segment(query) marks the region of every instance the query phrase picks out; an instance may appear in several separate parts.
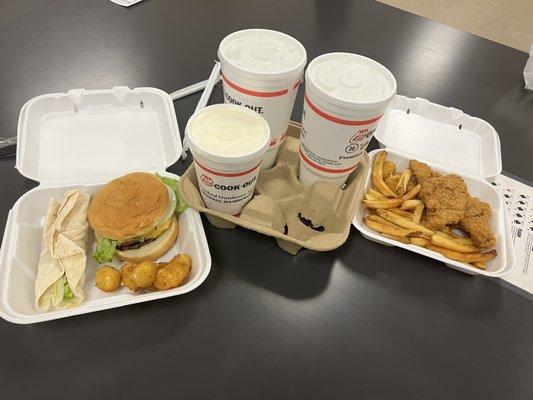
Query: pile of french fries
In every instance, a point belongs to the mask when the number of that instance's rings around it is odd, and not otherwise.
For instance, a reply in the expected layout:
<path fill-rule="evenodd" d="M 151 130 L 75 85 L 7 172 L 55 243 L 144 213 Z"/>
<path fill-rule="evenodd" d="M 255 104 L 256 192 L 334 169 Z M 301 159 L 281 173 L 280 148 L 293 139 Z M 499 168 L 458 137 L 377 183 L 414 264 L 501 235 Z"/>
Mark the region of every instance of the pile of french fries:
<path fill-rule="evenodd" d="M 364 219 L 365 224 L 370 228 L 379 232 L 383 236 L 407 244 L 419 246 L 439 253 L 452 260 L 463 262 L 484 270 L 486 267 L 485 262 L 494 258 L 497 254 L 495 249 L 483 253 L 481 248 L 474 245 L 472 241 L 464 231 L 447 227 L 442 230 L 433 230 L 426 227 L 422 221 L 425 205 L 417 196 L 422 186 L 412 180 L 412 171 L 408 168 L 397 174 L 395 164 L 386 160 L 387 152 L 382 150 L 375 157 L 372 169 L 372 178 L 373 188 L 368 189 L 363 201 L 369 213 Z"/>

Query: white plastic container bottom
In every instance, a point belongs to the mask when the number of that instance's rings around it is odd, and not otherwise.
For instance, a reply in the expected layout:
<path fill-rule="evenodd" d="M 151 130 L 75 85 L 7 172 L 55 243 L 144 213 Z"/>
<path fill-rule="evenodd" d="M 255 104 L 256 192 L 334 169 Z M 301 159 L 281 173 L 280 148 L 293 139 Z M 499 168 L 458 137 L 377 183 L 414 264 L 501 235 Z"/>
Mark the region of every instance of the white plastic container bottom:
<path fill-rule="evenodd" d="M 301 43 L 292 37 L 280 32 L 263 29 L 248 29 L 235 32 L 225 37 L 220 44 L 218 54 L 221 64 L 225 103 L 240 105 L 255 111 L 263 116 L 269 124 L 271 132 L 271 141 L 263 161 L 262 169 L 273 167 L 280 146 L 285 137 L 299 85 L 302 79 L 303 71 L 307 58 L 305 49 Z"/>
<path fill-rule="evenodd" d="M 57 182 L 53 186 L 41 185 L 23 195 L 10 211 L 0 254 L 0 283 L 1 287 L 0 316 L 11 322 L 24 324 L 33 323 L 66 317 L 184 294 L 198 287 L 208 276 L 211 265 L 211 259 L 201 220 L 198 213 L 192 209 L 188 209 L 179 216 L 179 233 L 177 241 L 172 247 L 160 260 L 169 261 L 174 254 L 183 253 L 190 255 L 192 262 L 191 272 L 182 286 L 169 290 L 137 294 L 123 287 L 112 293 L 105 293 L 95 287 L 95 274 L 99 265 L 91 258 L 97 246 L 91 229 L 88 242 L 86 273 L 84 287 L 85 299 L 82 304 L 74 308 L 44 312 L 37 308 L 35 304 L 34 286 L 39 258 L 45 216 L 50 197 L 60 199 L 66 190 L 77 188 L 92 196 L 105 184 L 116 176 L 105 178 L 101 177 L 98 183 L 79 183 Z M 160 175 L 178 179 L 178 176 L 159 170 Z M 111 264 L 120 269 L 121 263 L 116 260 Z"/>
<path fill-rule="evenodd" d="M 496 277 L 508 273 L 513 264 L 514 256 L 511 243 L 509 222 L 506 216 L 505 203 L 497 191 L 486 180 L 461 173 L 471 195 L 477 197 L 491 206 L 493 214 L 489 223 L 496 236 L 496 249 L 499 255 L 486 263 L 487 270 L 482 270 L 470 265 L 448 259 L 439 253 L 411 244 L 405 244 L 384 237 L 377 232 L 365 225 L 363 218 L 368 213 L 362 202 L 357 211 L 354 221 L 354 225 L 367 239 L 390 246 L 398 246 L 443 262 L 454 269 L 471 274 L 478 274 Z M 387 159 L 395 163 L 398 171 L 409 167 L 409 162 L 412 158 L 406 156 L 396 151 L 387 149 L 388 153 Z M 456 172 L 440 167 L 418 157 L 418 160 L 427 163 L 433 170 L 445 174 Z M 372 185 L 371 172 L 366 176 L 364 187 L 366 192 Z M 369 154 L 371 166 L 376 155 L 380 150 L 374 150 Z"/>
<path fill-rule="evenodd" d="M 211 267 L 211 257 L 198 211 L 187 209 L 179 218 L 180 231 L 176 242 L 162 259 L 166 260 L 180 252 L 190 254 L 192 261 L 192 270 L 184 285 L 171 290 L 148 293 L 133 293 L 124 288 L 111 293 L 105 293 L 94 287 L 97 264 L 92 260 L 95 244 L 90 230 L 84 291 L 86 300 L 78 307 L 42 313 L 35 305 L 34 285 L 41 248 L 44 220 L 50 197 L 60 199 L 66 190 L 78 188 L 92 195 L 104 184 L 117 177 L 133 171 L 157 172 L 162 175 L 180 179 L 164 170 L 176 161 L 181 153 L 181 143 L 173 104 L 168 94 L 158 89 L 117 87 L 112 89 L 94 90 L 75 89 L 68 92 L 42 95 L 27 102 L 21 110 L 18 127 L 18 143 L 16 167 L 22 175 L 40 182 L 39 186 L 24 194 L 10 210 L 0 251 L 0 316 L 11 322 L 25 324 L 67 317 L 186 293 L 196 288 L 206 279 Z"/>
<path fill-rule="evenodd" d="M 350 173 L 354 171 L 365 151 L 387 107 L 396 94 L 396 80 L 390 71 L 375 61 L 363 56 L 347 53 L 331 53 L 319 56 L 310 63 L 306 71 L 306 84 L 300 146 L 300 181 L 307 186 L 321 180 L 331 182 L 341 186 L 345 181 Z M 370 100 L 364 98 L 367 91 L 372 89 L 373 81 L 383 82 L 388 89 Z M 350 69 L 352 65 L 361 66 L 373 71 L 375 75 L 368 77 Z M 318 69 L 326 63 L 335 63 L 327 76 L 319 75 Z M 350 93 L 359 93 L 362 98 L 350 98 Z"/>
<path fill-rule="evenodd" d="M 515 261 L 509 224 L 504 202 L 498 191 L 486 180 L 501 173 L 501 153 L 499 137 L 493 127 L 485 121 L 468 115 L 459 110 L 442 106 L 420 98 L 413 99 L 402 96 L 396 96 L 380 123 L 375 135 L 382 148 L 386 148 L 388 155 L 387 159 L 393 161 L 399 170 L 407 168 L 410 160 L 414 159 L 428 164 L 432 169 L 443 174 L 455 173 L 463 177 L 471 195 L 489 204 L 492 208 L 491 227 L 495 234 L 497 243 L 495 248 L 499 255 L 486 263 L 487 269 L 481 270 L 470 265 L 451 260 L 438 253 L 414 245 L 401 243 L 384 237 L 364 224 L 363 218 L 368 213 L 362 202 L 357 209 L 353 224 L 367 239 L 389 246 L 396 246 L 441 261 L 450 267 L 469 274 L 499 277 L 508 274 L 514 267 Z M 372 186 L 370 167 L 364 183 L 364 193 Z M 379 149 L 369 153 L 371 165 Z"/>
<path fill-rule="evenodd" d="M 269 146 L 270 140 L 270 130 L 266 120 L 253 111 L 231 104 L 215 104 L 202 109 L 193 115 L 188 121 L 185 132 L 190 144 L 190 148 L 193 155 L 200 193 L 207 207 L 216 211 L 232 215 L 238 215 L 246 204 L 252 197 L 263 157 Z M 256 124 L 261 126 L 263 138 L 257 146 L 246 153 L 235 156 L 218 154 L 202 145 L 195 137 L 193 130 L 195 120 L 204 115 L 212 113 L 236 112 L 251 117 Z M 238 123 L 225 121 L 213 126 L 219 137 L 227 137 L 229 145 L 233 140 L 237 140 L 246 133 L 247 128 L 240 127 Z"/>

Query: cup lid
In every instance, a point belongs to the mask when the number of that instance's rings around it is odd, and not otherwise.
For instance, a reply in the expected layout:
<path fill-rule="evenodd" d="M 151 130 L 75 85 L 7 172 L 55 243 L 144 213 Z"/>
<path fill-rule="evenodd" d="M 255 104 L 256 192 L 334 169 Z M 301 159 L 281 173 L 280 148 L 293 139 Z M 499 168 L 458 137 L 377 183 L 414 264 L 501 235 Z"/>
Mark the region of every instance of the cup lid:
<path fill-rule="evenodd" d="M 193 151 L 213 161 L 229 163 L 236 163 L 249 160 L 263 154 L 269 146 L 271 137 L 269 125 L 261 115 L 245 107 L 232 104 L 216 104 L 204 108 L 196 112 L 189 120 L 186 127 L 185 133 Z"/>
<path fill-rule="evenodd" d="M 218 54 L 221 61 L 227 65 L 228 64 L 242 72 L 254 75 L 269 76 L 274 77 L 282 75 L 297 73 L 302 70 L 306 62 L 306 51 L 302 44 L 294 38 L 286 34 L 276 31 L 264 29 L 247 29 L 232 33 L 224 38 L 220 44 Z"/>
<path fill-rule="evenodd" d="M 344 107 L 356 106 L 361 107 L 374 107 L 387 104 L 396 93 L 397 84 L 395 78 L 389 70 L 379 63 L 369 58 L 357 54 L 337 52 L 322 55 L 312 60 L 306 70 L 306 85 L 334 104 Z"/>
<path fill-rule="evenodd" d="M 46 94 L 31 99 L 22 107 L 19 118 L 16 168 L 26 177 L 41 182 L 76 178 L 78 179 L 137 170 L 163 170 L 177 161 L 182 148 L 173 102 L 167 93 L 155 88 L 140 88 L 116 87 L 112 89 L 98 90 L 73 89 L 65 93 Z"/>

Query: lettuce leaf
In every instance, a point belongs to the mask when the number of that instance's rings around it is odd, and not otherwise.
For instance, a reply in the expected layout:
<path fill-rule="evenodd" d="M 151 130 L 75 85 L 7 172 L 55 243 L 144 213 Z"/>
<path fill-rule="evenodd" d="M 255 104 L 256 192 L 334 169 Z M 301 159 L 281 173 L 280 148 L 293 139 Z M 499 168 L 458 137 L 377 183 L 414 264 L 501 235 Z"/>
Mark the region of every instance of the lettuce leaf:
<path fill-rule="evenodd" d="M 71 289 L 67 281 L 65 280 L 64 286 L 63 297 L 64 300 L 69 300 L 73 298 L 74 296 L 74 294 Z"/>
<path fill-rule="evenodd" d="M 99 263 L 112 262 L 117 243 L 117 241 L 108 239 L 103 237 L 98 238 L 97 246 L 96 250 L 93 255 L 93 259 Z"/>
<path fill-rule="evenodd" d="M 180 185 L 178 180 L 172 178 L 166 177 L 164 177 L 158 174 L 156 174 L 161 181 L 166 185 L 170 187 L 174 192 L 176 196 L 177 202 L 175 213 L 180 213 L 184 211 L 188 208 L 188 206 L 181 196 L 179 188 Z"/>

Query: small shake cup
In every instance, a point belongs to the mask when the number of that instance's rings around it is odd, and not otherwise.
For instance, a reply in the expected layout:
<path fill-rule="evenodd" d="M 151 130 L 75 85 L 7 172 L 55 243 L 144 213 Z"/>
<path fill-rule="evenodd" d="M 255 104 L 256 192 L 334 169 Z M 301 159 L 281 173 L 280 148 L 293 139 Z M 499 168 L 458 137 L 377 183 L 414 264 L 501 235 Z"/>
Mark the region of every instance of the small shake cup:
<path fill-rule="evenodd" d="M 263 157 L 270 144 L 270 129 L 265 119 L 255 112 L 240 106 L 228 104 L 216 104 L 202 109 L 194 114 L 188 121 L 185 132 L 189 140 L 191 151 L 193 155 L 198 184 L 202 198 L 209 209 L 237 216 L 252 197 Z"/>

